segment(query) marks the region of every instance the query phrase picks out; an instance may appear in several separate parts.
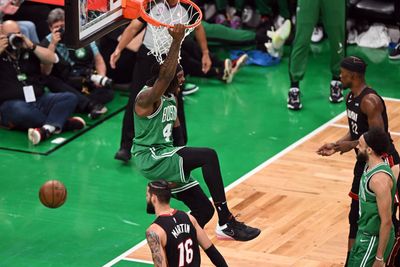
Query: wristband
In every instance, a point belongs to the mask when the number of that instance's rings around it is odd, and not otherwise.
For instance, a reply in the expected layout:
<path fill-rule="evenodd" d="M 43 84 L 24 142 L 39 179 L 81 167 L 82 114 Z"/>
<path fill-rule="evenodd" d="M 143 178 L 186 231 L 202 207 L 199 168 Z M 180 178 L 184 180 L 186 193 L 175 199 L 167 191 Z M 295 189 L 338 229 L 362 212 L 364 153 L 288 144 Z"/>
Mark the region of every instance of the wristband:
<path fill-rule="evenodd" d="M 382 256 L 382 258 L 380 258 L 377 256 L 375 256 L 375 260 L 381 262 L 385 261 L 384 260 Z"/>
<path fill-rule="evenodd" d="M 228 267 L 228 266 L 224 258 L 223 257 L 215 247 L 216 246 L 212 245 L 207 249 L 206 248 L 205 252 L 214 265 L 218 267 Z"/>

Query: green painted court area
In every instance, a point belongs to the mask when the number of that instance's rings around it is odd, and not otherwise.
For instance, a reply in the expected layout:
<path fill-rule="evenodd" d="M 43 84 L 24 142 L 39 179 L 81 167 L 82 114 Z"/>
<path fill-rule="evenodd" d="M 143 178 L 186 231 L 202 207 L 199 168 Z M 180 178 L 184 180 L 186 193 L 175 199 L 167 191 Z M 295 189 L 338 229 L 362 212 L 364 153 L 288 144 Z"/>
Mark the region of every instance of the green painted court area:
<path fill-rule="evenodd" d="M 112 260 L 144 239 L 144 231 L 154 218 L 145 212 L 145 190 L 147 181 L 139 175 L 132 163 L 126 165 L 112 158 L 119 147 L 121 123 L 123 114 L 117 110 L 127 102 L 127 97 L 117 97 L 113 105 L 114 115 L 77 136 L 61 136 L 74 139 L 48 153 L 54 146 L 44 143 L 37 147 L 30 147 L 25 133 L 0 131 L 0 266 L 101 266 Z M 185 104 L 190 146 L 205 146 L 214 148 L 218 153 L 226 186 L 335 116 L 344 110 L 344 103 L 336 105 L 330 104 L 328 99 L 330 78 L 328 44 L 312 45 L 305 81 L 301 84 L 303 108 L 300 112 L 289 111 L 286 107 L 288 85 L 288 59 L 286 55 L 280 65 L 268 68 L 251 66 L 245 66 L 235 78 L 232 84 L 226 85 L 217 80 L 189 79 L 202 87 L 198 92 L 185 98 Z M 386 50 L 363 49 L 350 47 L 347 54 L 363 56 L 369 63 L 367 77 L 368 83 L 385 97 L 400 98 L 400 61 L 388 61 Z M 67 202 L 59 209 L 47 209 L 39 203 L 38 190 L 43 183 L 51 179 L 61 180 L 66 186 L 68 191 Z M 145 266 L 138 263 L 121 261 L 114 266 Z M 194 173 L 204 187 L 200 170 Z M 178 209 L 184 206 L 173 202 Z M 25 153 L 26 150 L 41 153 Z"/>

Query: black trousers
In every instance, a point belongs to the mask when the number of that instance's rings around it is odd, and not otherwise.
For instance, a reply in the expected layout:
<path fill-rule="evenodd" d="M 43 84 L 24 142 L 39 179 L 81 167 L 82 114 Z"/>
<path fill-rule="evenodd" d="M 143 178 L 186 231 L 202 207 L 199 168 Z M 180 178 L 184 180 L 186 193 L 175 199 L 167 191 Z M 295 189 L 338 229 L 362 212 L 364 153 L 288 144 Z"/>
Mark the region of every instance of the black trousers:
<path fill-rule="evenodd" d="M 81 113 L 88 112 L 87 108 L 90 101 L 91 100 L 73 87 L 66 83 L 64 81 L 57 77 L 51 75 L 46 77 L 46 85 L 49 89 L 50 91 L 55 93 L 62 92 L 70 92 L 77 96 L 78 98 L 78 104 L 76 108 L 76 112 Z"/>
<path fill-rule="evenodd" d="M 123 119 L 121 138 L 120 149 L 130 150 L 133 144 L 134 132 L 134 120 L 133 116 L 135 100 L 137 95 L 149 79 L 153 77 L 151 72 L 153 64 L 158 64 L 157 61 L 153 55 L 146 55 L 149 51 L 143 44 L 138 51 L 135 65 L 134 69 L 130 95 L 125 111 Z M 177 97 L 178 99 L 178 117 L 180 121 L 184 136 L 185 144 L 187 140 L 186 126 L 183 105 L 182 95 L 181 94 Z"/>
<path fill-rule="evenodd" d="M 223 74 L 224 62 L 219 59 L 218 57 L 211 53 L 210 52 L 210 56 L 212 64 L 210 71 L 205 74 L 202 71 L 202 54 L 201 49 L 197 43 L 197 42 L 190 38 L 186 38 L 182 43 L 181 52 L 181 63 L 184 70 L 185 74 L 198 77 L 212 77 L 221 78 Z"/>
<path fill-rule="evenodd" d="M 185 176 L 189 176 L 192 170 L 199 168 L 202 168 L 203 177 L 211 194 L 212 198 L 215 203 L 221 203 L 226 202 L 226 199 L 223 182 L 221 174 L 219 162 L 217 154 L 214 149 L 206 148 L 202 148 L 184 147 L 176 153 L 183 158 L 183 167 Z M 191 210 L 192 215 L 196 218 L 200 226 L 204 227 L 207 222 L 212 218 L 214 212 L 214 208 L 212 204 L 206 196 L 200 186 L 197 186 L 176 194 L 176 198 L 184 202 Z"/>
<path fill-rule="evenodd" d="M 90 103 L 95 104 L 99 103 L 104 105 L 112 100 L 114 96 L 114 93 L 112 89 L 104 88 L 96 88 L 88 95 L 83 94 L 76 88 L 71 84 L 68 83 L 57 77 L 51 75 L 46 78 L 46 85 L 50 91 L 55 93 L 62 92 L 68 92 L 72 93 L 78 97 L 78 104 L 76 108 L 76 112 L 81 113 L 86 113 L 90 112 Z M 83 85 L 79 85 L 80 87 Z"/>

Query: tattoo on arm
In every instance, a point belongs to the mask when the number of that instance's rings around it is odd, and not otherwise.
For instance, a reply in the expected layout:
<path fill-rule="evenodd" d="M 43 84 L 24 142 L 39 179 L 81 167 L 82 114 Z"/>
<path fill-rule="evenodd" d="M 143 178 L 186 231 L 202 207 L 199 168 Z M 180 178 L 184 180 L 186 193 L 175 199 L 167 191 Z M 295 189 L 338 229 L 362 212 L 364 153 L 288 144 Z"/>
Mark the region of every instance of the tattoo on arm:
<path fill-rule="evenodd" d="M 146 238 L 149 246 L 151 250 L 153 260 L 156 267 L 158 266 L 162 266 L 164 259 L 161 250 L 161 244 L 159 236 L 153 231 L 150 231 L 146 232 Z"/>

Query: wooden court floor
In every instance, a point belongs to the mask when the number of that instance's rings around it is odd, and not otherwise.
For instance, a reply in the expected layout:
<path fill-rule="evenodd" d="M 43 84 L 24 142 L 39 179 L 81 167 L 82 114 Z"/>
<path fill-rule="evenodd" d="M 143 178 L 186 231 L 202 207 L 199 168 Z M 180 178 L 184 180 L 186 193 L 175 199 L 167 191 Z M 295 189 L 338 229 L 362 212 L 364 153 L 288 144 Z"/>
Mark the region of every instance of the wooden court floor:
<path fill-rule="evenodd" d="M 236 214 L 240 214 L 239 219 L 262 229 L 261 235 L 256 239 L 248 242 L 221 241 L 216 239 L 214 229 L 216 222 L 216 215 L 206 227 L 208 235 L 227 260 L 229 266 L 305 266 L 309 267 L 320 266 L 332 267 L 343 266 L 346 254 L 348 226 L 347 217 L 350 199 L 347 195 L 352 181 L 352 171 L 355 160 L 354 151 L 343 155 L 336 154 L 330 157 L 319 157 L 315 152 L 319 146 L 326 142 L 333 142 L 346 133 L 347 129 L 347 120 L 344 112 L 338 116 L 267 161 L 228 187 L 227 197 L 231 210 Z M 133 261 L 151 264 L 151 256 L 145 240 L 104 266 L 110 266 L 119 261 Z M 399 148 L 400 144 L 400 101 L 393 99 L 386 99 L 390 128 L 394 142 Z M 213 266 L 203 252 L 202 259 L 202 266 Z"/>

